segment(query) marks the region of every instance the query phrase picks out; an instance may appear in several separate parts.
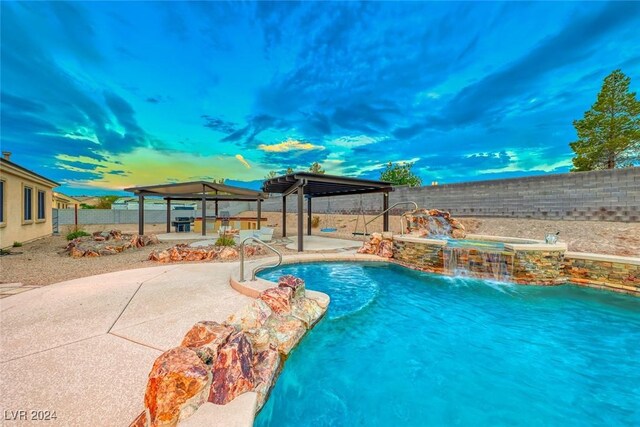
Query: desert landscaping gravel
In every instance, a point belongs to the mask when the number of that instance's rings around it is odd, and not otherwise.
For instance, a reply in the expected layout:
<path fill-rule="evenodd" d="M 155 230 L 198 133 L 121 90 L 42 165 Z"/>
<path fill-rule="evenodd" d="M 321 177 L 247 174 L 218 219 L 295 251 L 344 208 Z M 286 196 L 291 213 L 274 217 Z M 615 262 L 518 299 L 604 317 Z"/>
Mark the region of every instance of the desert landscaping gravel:
<path fill-rule="evenodd" d="M 51 236 L 11 249 L 12 254 L 0 257 L 1 283 L 12 283 L 17 282 L 31 286 L 42 286 L 67 280 L 116 271 L 156 266 L 160 264 L 148 260 L 149 253 L 153 250 L 168 248 L 181 241 L 163 242 L 155 245 L 138 249 L 131 249 L 116 255 L 76 259 L 58 253 L 68 244 L 64 236 Z M 546 232 L 560 232 L 560 241 L 567 243 L 570 251 L 640 257 L 640 223 L 628 223 L 581 221 L 556 221 L 521 219 L 489 218 L 459 218 L 466 228 L 468 233 L 497 235 L 524 238 L 543 239 Z M 317 227 L 313 231 L 314 235 L 360 240 L 352 235 L 357 218 L 347 215 L 334 215 L 331 220 L 339 231 L 332 233 L 321 233 Z M 296 253 L 285 248 L 283 242 L 279 242 L 281 214 L 274 212 L 263 213 L 267 218 L 267 225 L 275 227 L 276 246 L 285 253 Z M 138 226 L 133 225 L 93 226 L 83 227 L 87 231 L 110 230 L 116 228 L 124 232 L 135 232 Z M 296 214 L 287 214 L 287 230 L 290 237 L 296 234 Z M 163 233 L 165 228 L 164 224 L 146 226 L 147 233 Z M 389 221 L 393 232 L 400 232 L 400 217 L 393 216 Z M 368 231 L 382 229 L 382 219 L 378 218 L 370 226 Z M 326 215 L 319 215 L 321 228 Z M 245 216 L 256 215 L 252 212 L 244 212 Z"/>

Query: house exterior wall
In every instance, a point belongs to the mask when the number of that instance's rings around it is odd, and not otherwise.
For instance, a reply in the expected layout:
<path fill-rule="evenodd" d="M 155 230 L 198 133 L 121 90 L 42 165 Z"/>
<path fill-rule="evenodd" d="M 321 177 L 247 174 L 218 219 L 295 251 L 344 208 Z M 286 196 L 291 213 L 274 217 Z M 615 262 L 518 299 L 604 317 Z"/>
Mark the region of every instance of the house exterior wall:
<path fill-rule="evenodd" d="M 14 242 L 26 242 L 47 236 L 52 234 L 52 193 L 56 183 L 31 172 L 3 159 L 0 170 L 0 179 L 4 184 L 3 204 L 4 214 L 4 220 L 0 225 L 0 247 L 4 248 L 12 246 Z M 24 220 L 24 187 L 32 188 L 31 196 L 32 220 Z M 44 191 L 44 219 L 38 219 L 38 191 Z"/>
<path fill-rule="evenodd" d="M 57 192 L 53 192 L 53 200 L 52 209 L 75 209 L 75 205 L 80 205 L 79 201 L 73 198 Z"/>

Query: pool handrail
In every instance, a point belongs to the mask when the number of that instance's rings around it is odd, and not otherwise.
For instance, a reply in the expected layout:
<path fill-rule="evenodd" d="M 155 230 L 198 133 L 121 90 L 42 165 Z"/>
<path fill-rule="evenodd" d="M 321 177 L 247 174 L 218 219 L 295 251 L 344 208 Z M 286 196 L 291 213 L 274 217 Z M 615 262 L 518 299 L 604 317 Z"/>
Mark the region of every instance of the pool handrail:
<path fill-rule="evenodd" d="M 398 202 L 394 204 L 371 219 L 364 224 L 365 234 L 365 239 L 366 241 L 367 231 L 367 225 L 369 224 L 382 215 L 396 207 L 396 206 L 410 204 L 414 205 L 415 210 L 417 210 L 418 206 L 416 202 L 412 201 L 405 201 L 403 202 Z M 401 223 L 401 234 L 404 235 L 404 224 L 403 217 L 402 215 L 400 219 Z"/>
<path fill-rule="evenodd" d="M 256 275 L 258 272 L 268 268 L 272 268 L 280 266 L 282 262 L 282 254 L 276 249 L 272 246 L 257 238 L 253 236 L 250 236 L 244 239 L 243 239 L 239 246 L 240 252 L 240 282 L 245 282 L 244 273 L 244 247 L 246 242 L 250 240 L 255 242 L 266 247 L 275 253 L 279 257 L 278 262 L 272 265 L 260 265 L 254 268 L 251 273 L 251 280 L 254 281 L 256 280 Z"/>

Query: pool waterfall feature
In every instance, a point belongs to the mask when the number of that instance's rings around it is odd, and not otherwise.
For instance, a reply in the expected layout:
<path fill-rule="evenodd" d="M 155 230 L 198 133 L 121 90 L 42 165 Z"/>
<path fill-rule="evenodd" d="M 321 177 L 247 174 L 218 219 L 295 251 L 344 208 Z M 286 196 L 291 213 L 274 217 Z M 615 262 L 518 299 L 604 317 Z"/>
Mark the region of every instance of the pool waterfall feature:
<path fill-rule="evenodd" d="M 405 235 L 395 235 L 393 239 L 393 257 L 395 261 L 405 266 L 423 271 L 455 276 L 464 276 L 523 284 L 558 285 L 566 282 L 563 270 L 564 255 L 567 249 L 566 245 L 561 243 L 549 244 L 540 241 L 509 238 L 501 238 L 496 236 L 468 235 L 466 239 L 425 238 Z"/>

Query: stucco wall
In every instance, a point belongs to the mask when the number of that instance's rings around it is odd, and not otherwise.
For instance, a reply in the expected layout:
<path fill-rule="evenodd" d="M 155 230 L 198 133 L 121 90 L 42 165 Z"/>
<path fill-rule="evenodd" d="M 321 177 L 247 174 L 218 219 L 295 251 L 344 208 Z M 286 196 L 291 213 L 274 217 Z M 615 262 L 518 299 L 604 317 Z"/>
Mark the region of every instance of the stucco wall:
<path fill-rule="evenodd" d="M 4 192 L 5 221 L 0 227 L 0 247 L 4 248 L 12 246 L 14 242 L 26 242 L 52 234 L 52 184 L 35 176 L 30 176 L 25 172 L 3 162 L 0 177 L 5 183 Z M 28 186 L 32 188 L 32 222 L 23 222 L 23 186 Z M 45 191 L 45 220 L 37 220 L 38 212 L 37 197 L 38 191 Z"/>

